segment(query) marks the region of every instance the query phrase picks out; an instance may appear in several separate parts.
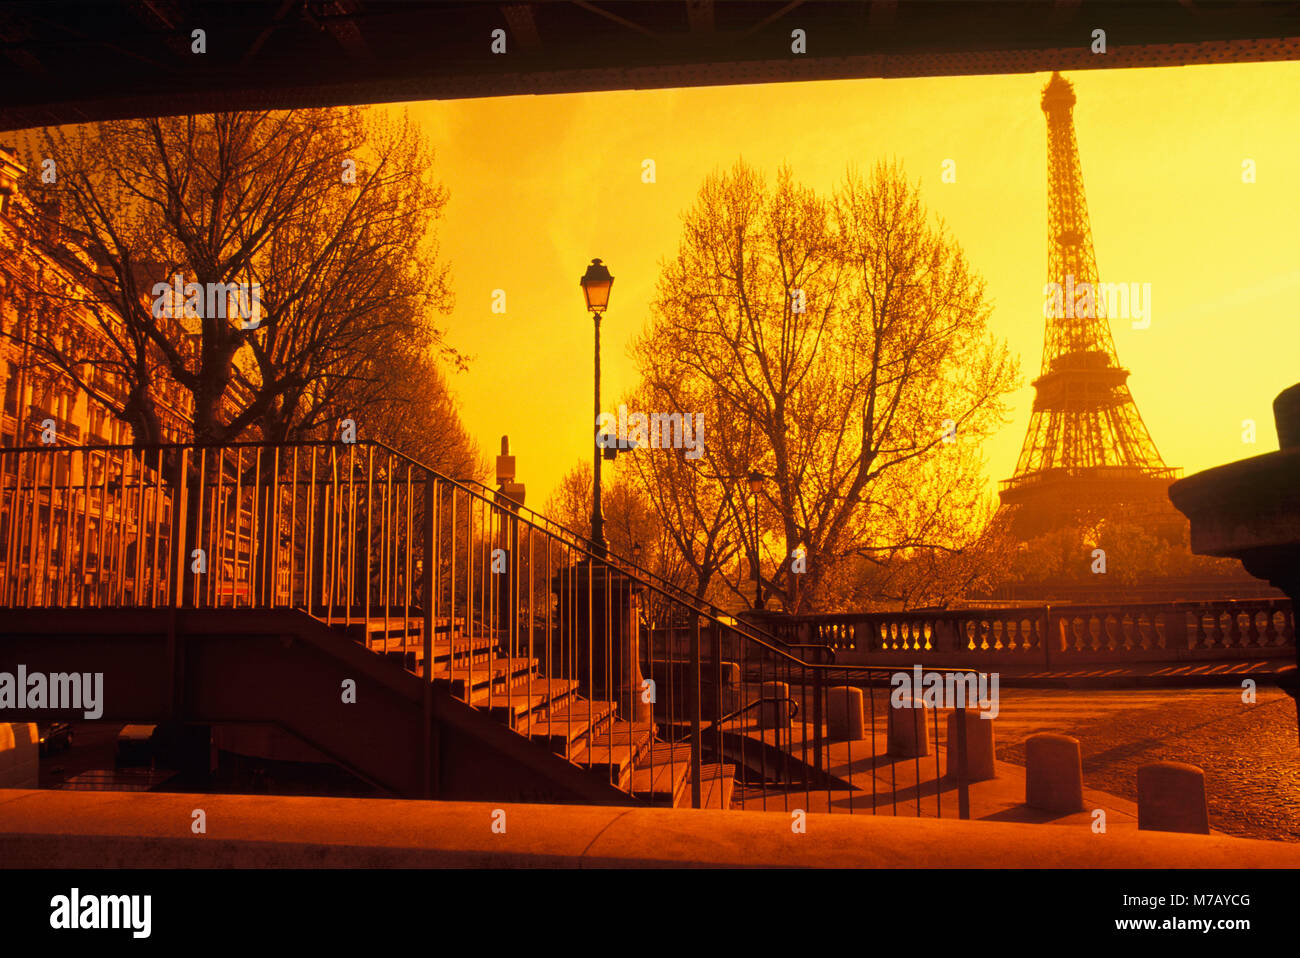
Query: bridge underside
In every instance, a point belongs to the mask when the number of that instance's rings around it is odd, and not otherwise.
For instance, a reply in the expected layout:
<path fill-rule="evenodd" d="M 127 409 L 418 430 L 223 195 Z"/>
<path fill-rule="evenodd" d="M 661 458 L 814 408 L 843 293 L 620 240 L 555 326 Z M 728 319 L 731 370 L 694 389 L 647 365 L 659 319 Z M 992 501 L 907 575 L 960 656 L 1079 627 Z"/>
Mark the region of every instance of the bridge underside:
<path fill-rule="evenodd" d="M 358 0 L 328 4 L 202 4 L 201 24 L 182 16 L 183 3 L 87 3 L 82 0 L 8 0 L 0 14 L 5 43 L 0 72 L 6 95 L 0 107 L 0 131 L 129 117 L 434 99 L 873 77 L 966 75 L 1294 59 L 1300 52 L 1300 16 L 1294 4 L 1241 2 L 1228 4 L 1116 3 L 1106 0 L 896 3 L 891 1 L 785 3 L 621 2 L 616 13 L 591 2 L 485 3 Z M 1104 57 L 1095 55 L 1088 38 L 1101 25 L 1115 39 Z M 192 29 L 203 26 L 207 51 L 194 56 Z M 791 46 L 795 29 L 809 40 L 797 54 Z M 493 53 L 494 30 L 507 44 Z"/>

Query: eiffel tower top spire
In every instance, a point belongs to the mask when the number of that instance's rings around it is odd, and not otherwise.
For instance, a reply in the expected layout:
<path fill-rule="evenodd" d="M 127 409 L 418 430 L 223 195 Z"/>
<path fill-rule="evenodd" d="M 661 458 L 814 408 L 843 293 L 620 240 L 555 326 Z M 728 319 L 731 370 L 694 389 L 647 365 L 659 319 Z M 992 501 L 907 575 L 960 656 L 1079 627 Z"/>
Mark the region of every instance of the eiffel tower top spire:
<path fill-rule="evenodd" d="M 1060 284 L 1061 290 L 1098 283 L 1098 274 L 1072 112 L 1076 99 L 1072 85 L 1058 73 L 1054 74 L 1042 93 L 1041 106 L 1047 118 L 1048 136 L 1048 240 L 1049 258 L 1048 281 Z M 1105 352 L 1112 360 L 1116 355 L 1103 300 L 1095 317 L 1080 317 L 1074 322 L 1049 324 L 1045 338 L 1042 371 L 1046 374 L 1052 360 L 1064 354 L 1091 351 Z"/>
<path fill-rule="evenodd" d="M 1078 519 L 1083 512 L 1094 518 L 1133 513 L 1133 508 L 1175 515 L 1164 491 L 1178 472 L 1165 466 L 1138 411 L 1127 384 L 1129 372 L 1119 364 L 1107 314 L 1109 296 L 1099 280 L 1072 112 L 1076 99 L 1072 84 L 1055 71 L 1042 92 L 1041 105 L 1047 120 L 1048 175 L 1048 291 L 1056 290 L 1056 309 L 1048 308 L 1040 376 L 1033 382 L 1036 402 L 1014 477 L 1002 483 L 1002 504 L 1015 507 L 1021 529 L 1031 535 Z"/>

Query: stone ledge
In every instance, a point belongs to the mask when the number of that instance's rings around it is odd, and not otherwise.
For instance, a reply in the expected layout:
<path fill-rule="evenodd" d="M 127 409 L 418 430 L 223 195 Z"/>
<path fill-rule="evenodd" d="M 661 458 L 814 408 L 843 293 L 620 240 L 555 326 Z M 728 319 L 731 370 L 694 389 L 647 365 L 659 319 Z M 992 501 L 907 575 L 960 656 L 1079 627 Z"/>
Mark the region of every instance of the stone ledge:
<path fill-rule="evenodd" d="M 1300 868 L 1300 844 L 1170 833 L 1115 831 L 1100 836 L 1086 829 L 1049 829 L 1033 824 L 808 814 L 806 835 L 791 833 L 789 813 L 289 797 L 14 790 L 0 790 L 0 860 L 9 868 L 83 868 L 590 867 L 1163 868 Z M 206 812 L 207 835 L 190 834 L 191 812 L 198 807 Z M 491 832 L 492 814 L 497 807 L 506 810 L 506 835 Z"/>

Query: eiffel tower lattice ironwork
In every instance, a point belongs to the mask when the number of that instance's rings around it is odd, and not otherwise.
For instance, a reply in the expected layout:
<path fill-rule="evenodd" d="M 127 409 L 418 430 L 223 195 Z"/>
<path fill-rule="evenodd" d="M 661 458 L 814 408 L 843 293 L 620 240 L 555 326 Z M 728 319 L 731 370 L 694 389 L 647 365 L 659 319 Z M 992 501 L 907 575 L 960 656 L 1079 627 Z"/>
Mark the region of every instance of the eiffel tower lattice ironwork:
<path fill-rule="evenodd" d="M 1001 484 L 1001 501 L 1021 537 L 1037 535 L 1060 526 L 1106 518 L 1140 519 L 1175 528 L 1180 518 L 1167 498 L 1167 487 L 1181 472 L 1165 465 L 1139 413 L 1128 386 L 1129 371 L 1119 364 L 1107 314 L 1107 297 L 1099 283 L 1072 111 L 1076 98 L 1071 84 L 1055 72 L 1042 93 L 1041 105 L 1047 120 L 1049 285 L 1045 290 L 1047 320 L 1040 376 L 1033 382 L 1035 397 L 1032 415 L 1014 476 Z"/>

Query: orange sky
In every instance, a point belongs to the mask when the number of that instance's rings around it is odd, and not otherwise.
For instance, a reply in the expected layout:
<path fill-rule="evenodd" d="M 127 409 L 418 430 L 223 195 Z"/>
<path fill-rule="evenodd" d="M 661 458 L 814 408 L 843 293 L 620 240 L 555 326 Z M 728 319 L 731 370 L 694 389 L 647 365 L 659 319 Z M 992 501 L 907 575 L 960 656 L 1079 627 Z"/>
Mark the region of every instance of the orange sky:
<path fill-rule="evenodd" d="M 509 433 L 530 506 L 540 506 L 566 470 L 590 455 L 592 322 L 583 309 L 578 278 L 593 255 L 603 257 L 616 279 L 603 328 L 603 397 L 609 410 L 636 379 L 625 345 L 643 323 L 660 265 L 679 245 L 681 212 L 691 205 L 705 175 L 742 157 L 771 176 L 786 161 L 801 182 L 828 192 L 850 162 L 867 170 L 879 158 L 897 158 L 984 278 L 995 307 L 992 327 L 1022 358 L 1026 386 L 1014 395 L 1015 418 L 985 449 L 990 481 L 1011 476 L 1024 434 L 1043 342 L 1042 293 L 1046 278 L 1045 121 L 1037 100 L 1048 75 L 843 81 L 465 100 L 399 105 L 427 128 L 438 151 L 437 172 L 452 194 L 439 237 L 453 270 L 457 307 L 448 321 L 450 341 L 475 357 L 470 372 L 453 377 L 467 425 L 491 456 L 502 433 Z M 1131 390 L 1166 463 L 1192 471 L 1277 448 L 1270 401 L 1300 376 L 1300 335 L 1294 302 L 1300 290 L 1300 63 L 1269 63 L 1082 72 L 1069 75 L 1078 97 L 1075 116 L 1101 281 L 1152 284 L 1151 327 L 1112 323 L 1121 362 L 1133 371 Z M 1257 445 L 1242 444 L 1242 419 L 1257 422 Z M 506 314 L 491 312 L 493 289 L 506 290 Z M 656 161 L 657 183 L 641 182 L 642 160 Z M 955 160 L 957 183 L 941 183 L 941 163 Z M 1256 162 L 1257 183 L 1242 183 L 1242 161 Z"/>

